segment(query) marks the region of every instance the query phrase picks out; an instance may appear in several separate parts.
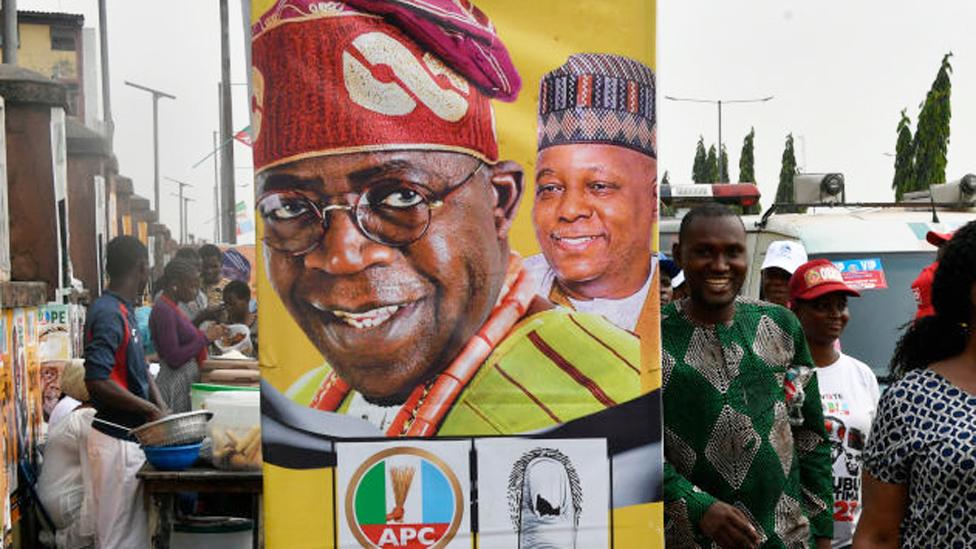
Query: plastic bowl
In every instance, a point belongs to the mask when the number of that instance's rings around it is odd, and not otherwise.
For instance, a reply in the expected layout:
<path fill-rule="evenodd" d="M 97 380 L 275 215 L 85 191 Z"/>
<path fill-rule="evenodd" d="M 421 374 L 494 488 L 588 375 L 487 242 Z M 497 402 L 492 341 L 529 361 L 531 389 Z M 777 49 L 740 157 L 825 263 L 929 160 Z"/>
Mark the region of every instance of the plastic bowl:
<path fill-rule="evenodd" d="M 231 324 L 225 326 L 226 331 L 225 336 L 215 340 L 214 344 L 223 354 L 235 350 L 243 352 L 252 348 L 250 337 L 250 329 L 245 324 Z M 225 338 L 237 337 L 242 336 L 236 343 L 229 344 L 225 344 Z"/>
<path fill-rule="evenodd" d="M 195 463 L 199 456 L 202 443 L 199 442 L 194 444 L 181 445 L 177 446 L 144 446 L 143 450 L 150 464 L 158 470 L 174 471 L 178 471 L 186 469 Z"/>

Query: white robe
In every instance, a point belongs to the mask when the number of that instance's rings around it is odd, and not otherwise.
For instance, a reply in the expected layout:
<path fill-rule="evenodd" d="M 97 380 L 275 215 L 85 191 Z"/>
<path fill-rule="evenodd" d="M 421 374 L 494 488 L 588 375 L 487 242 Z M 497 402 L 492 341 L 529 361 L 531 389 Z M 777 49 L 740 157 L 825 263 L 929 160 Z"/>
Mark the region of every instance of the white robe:
<path fill-rule="evenodd" d="M 145 462 L 145 456 L 138 444 L 109 436 L 93 428 L 88 436 L 88 456 L 91 470 L 93 499 L 92 503 L 98 546 L 104 549 L 146 549 L 150 541 L 147 512 L 144 504 L 142 485 L 136 474 Z"/>
<path fill-rule="evenodd" d="M 80 408 L 69 412 L 50 428 L 44 451 L 43 465 L 37 483 L 38 498 L 54 523 L 56 529 L 55 541 L 57 549 L 75 549 L 94 546 L 94 524 L 90 506 L 92 498 L 87 442 L 95 410 L 91 408 Z"/>
<path fill-rule="evenodd" d="M 652 264 L 647 279 L 642 287 L 632 295 L 618 299 L 606 299 L 600 298 L 588 300 L 569 299 L 576 311 L 601 315 L 618 327 L 632 332 L 635 330 L 649 292 L 654 272 L 657 267 L 657 258 L 652 258 Z M 536 292 L 543 297 L 548 297 L 554 284 L 556 275 L 554 270 L 550 267 L 543 254 L 537 254 L 526 259 L 524 263 L 525 268 L 536 284 Z"/>

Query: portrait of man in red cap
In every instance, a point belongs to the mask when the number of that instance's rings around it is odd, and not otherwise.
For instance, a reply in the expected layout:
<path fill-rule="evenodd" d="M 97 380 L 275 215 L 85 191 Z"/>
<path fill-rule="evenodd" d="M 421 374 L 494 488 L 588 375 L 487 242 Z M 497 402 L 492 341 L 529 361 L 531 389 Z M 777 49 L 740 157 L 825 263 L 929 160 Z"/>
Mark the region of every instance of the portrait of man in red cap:
<path fill-rule="evenodd" d="M 252 28 L 254 157 L 258 188 L 256 206 L 263 225 L 264 257 L 268 279 L 286 310 L 326 361 L 286 388 L 263 384 L 263 411 L 289 430 L 299 424 L 327 434 L 406 436 L 511 434 L 537 430 L 610 408 L 640 395 L 638 339 L 600 317 L 556 308 L 539 295 L 507 237 L 525 188 L 521 166 L 499 158 L 491 99 L 512 100 L 519 92 L 519 76 L 488 18 L 469 2 L 411 2 L 281 0 Z"/>

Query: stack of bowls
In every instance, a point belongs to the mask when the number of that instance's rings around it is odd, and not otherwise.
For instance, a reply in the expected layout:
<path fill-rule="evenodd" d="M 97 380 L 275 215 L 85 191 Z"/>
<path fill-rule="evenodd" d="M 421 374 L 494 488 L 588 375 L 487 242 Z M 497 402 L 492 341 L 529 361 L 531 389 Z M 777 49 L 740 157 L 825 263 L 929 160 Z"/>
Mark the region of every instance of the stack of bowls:
<path fill-rule="evenodd" d="M 158 470 L 182 470 L 192 465 L 198 457 L 202 443 L 207 434 L 207 423 L 213 416 L 212 412 L 203 410 L 170 415 L 156 421 L 145 424 L 130 432 L 141 444 L 149 462 Z"/>

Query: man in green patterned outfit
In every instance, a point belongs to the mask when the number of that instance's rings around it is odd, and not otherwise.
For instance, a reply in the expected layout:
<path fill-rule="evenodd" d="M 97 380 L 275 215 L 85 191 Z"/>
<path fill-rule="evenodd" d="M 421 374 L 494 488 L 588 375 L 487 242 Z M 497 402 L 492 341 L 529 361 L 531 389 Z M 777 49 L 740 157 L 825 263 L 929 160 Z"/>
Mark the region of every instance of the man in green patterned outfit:
<path fill-rule="evenodd" d="M 747 270 L 746 236 L 742 221 L 724 205 L 708 204 L 692 210 L 683 218 L 674 254 L 684 271 L 691 296 L 668 306 L 662 313 L 665 446 L 665 483 L 666 543 L 669 549 L 681 547 L 830 547 L 832 497 L 830 452 L 813 365 L 798 319 L 784 307 L 737 297 Z"/>

